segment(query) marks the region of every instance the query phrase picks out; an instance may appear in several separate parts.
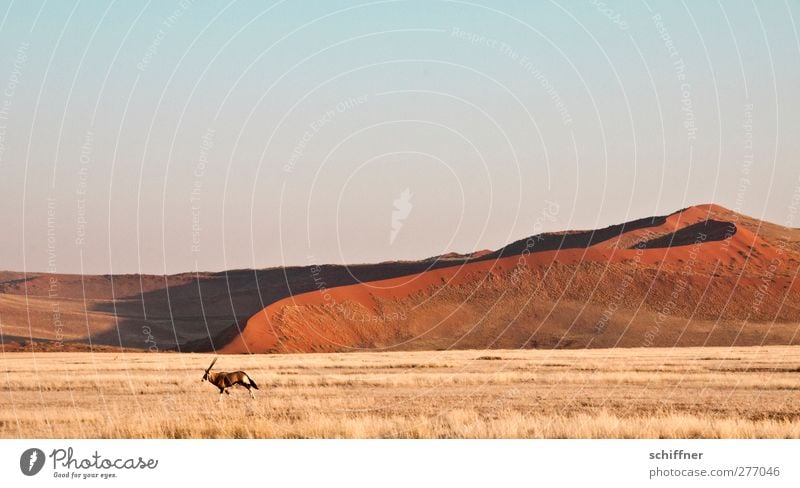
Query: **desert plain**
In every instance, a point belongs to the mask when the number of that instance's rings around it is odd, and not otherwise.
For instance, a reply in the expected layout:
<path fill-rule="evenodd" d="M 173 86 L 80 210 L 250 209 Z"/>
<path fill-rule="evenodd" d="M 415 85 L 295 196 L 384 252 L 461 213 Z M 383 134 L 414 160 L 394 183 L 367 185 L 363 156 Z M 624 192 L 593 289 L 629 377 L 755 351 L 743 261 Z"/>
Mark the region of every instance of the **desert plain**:
<path fill-rule="evenodd" d="M 0 437 L 11 438 L 800 438 L 800 346 L 762 347 L 625 348 L 578 350 L 483 350 L 220 356 L 215 370 L 246 370 L 259 386 L 255 401 L 239 386 L 222 399 L 213 386 L 201 381 L 202 373 L 214 355 L 165 353 L 51 353 L 7 352 L 0 355 Z"/>

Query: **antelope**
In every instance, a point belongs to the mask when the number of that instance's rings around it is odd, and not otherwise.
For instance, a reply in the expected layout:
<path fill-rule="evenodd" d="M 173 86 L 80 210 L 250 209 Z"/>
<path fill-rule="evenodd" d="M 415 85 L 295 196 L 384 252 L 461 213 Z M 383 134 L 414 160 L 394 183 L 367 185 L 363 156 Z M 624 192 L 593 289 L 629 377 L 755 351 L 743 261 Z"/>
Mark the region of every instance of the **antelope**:
<path fill-rule="evenodd" d="M 248 374 L 242 371 L 228 372 L 221 372 L 211 373 L 210 371 L 218 359 L 214 358 L 209 366 L 206 370 L 201 381 L 208 381 L 219 389 L 220 393 L 219 399 L 222 400 L 222 393 L 229 394 L 228 389 L 236 385 L 240 385 L 246 388 L 254 400 L 255 396 L 251 388 L 259 389 L 255 382 L 250 378 Z"/>

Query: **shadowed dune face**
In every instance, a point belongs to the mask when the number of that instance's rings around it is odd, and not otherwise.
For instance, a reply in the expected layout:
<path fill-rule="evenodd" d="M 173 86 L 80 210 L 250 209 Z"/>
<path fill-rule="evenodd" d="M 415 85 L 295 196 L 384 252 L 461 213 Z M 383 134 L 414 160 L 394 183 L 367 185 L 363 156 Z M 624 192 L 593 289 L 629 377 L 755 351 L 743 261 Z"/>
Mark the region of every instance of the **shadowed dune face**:
<path fill-rule="evenodd" d="M 693 245 L 691 244 L 726 240 L 736 234 L 737 229 L 734 223 L 713 220 L 706 220 L 689 225 L 676 231 L 638 244 L 633 247 L 645 249 L 664 248 Z"/>
<path fill-rule="evenodd" d="M 645 218 L 595 231 L 576 231 L 544 234 L 517 241 L 499 250 L 464 254 L 452 253 L 416 262 L 395 262 L 350 266 L 329 265 L 160 276 L 89 276 L 0 273 L 0 331 L 7 349 L 28 341 L 63 341 L 67 345 L 91 344 L 150 350 L 245 352 L 349 351 L 366 349 L 557 348 L 636 346 L 787 344 L 798 342 L 800 317 L 796 276 L 800 262 L 800 232 L 740 215 L 715 205 L 699 205 L 662 217 Z"/>
<path fill-rule="evenodd" d="M 553 233 L 544 234 L 517 241 L 494 252 L 484 255 L 483 259 L 497 259 L 502 257 L 518 255 L 524 252 L 576 249 L 584 249 L 615 238 L 619 238 L 626 234 L 645 229 L 658 228 L 666 223 L 666 217 L 651 217 L 611 226 L 600 230 Z"/>
<path fill-rule="evenodd" d="M 206 335 L 210 332 L 215 334 L 228 327 L 235 318 L 230 305 L 242 303 L 237 294 L 237 280 L 230 280 L 230 299 L 225 278 L 209 274 L 185 274 L 169 276 L 130 275 L 94 276 L 39 274 L 16 275 L 0 283 L 0 318 L 5 348 L 15 348 L 26 342 L 62 342 L 64 349 L 74 349 L 80 345 L 109 346 L 148 350 L 164 350 L 186 341 Z M 50 344 L 39 347 L 53 351 L 55 344 Z M 202 291 L 205 321 L 200 299 Z M 250 306 L 258 307 L 255 300 Z"/>

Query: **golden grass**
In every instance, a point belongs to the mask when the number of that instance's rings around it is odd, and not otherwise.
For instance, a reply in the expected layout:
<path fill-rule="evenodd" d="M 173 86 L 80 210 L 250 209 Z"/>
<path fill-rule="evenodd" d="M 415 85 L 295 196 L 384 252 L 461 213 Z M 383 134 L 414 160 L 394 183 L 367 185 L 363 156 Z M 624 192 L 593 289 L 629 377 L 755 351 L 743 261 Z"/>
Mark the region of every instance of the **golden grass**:
<path fill-rule="evenodd" d="M 800 347 L 581 350 L 577 351 L 465 351 L 244 356 L 220 356 L 217 370 L 245 369 L 261 387 L 254 402 L 241 387 L 219 402 L 215 388 L 199 380 L 211 356 L 198 354 L 90 353 L 7 353 L 0 355 L 0 437 L 113 438 L 321 437 L 482 438 L 800 438 Z"/>

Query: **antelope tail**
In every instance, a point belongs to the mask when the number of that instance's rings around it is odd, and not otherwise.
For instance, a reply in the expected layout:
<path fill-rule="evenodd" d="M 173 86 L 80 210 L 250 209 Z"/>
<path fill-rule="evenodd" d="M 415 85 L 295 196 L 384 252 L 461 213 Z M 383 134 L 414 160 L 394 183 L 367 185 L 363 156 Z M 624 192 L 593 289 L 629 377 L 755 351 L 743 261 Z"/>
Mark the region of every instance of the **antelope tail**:
<path fill-rule="evenodd" d="M 259 390 L 259 388 L 255 382 L 248 376 L 250 375 L 246 375 L 247 379 L 248 379 L 250 384 L 254 389 Z"/>

